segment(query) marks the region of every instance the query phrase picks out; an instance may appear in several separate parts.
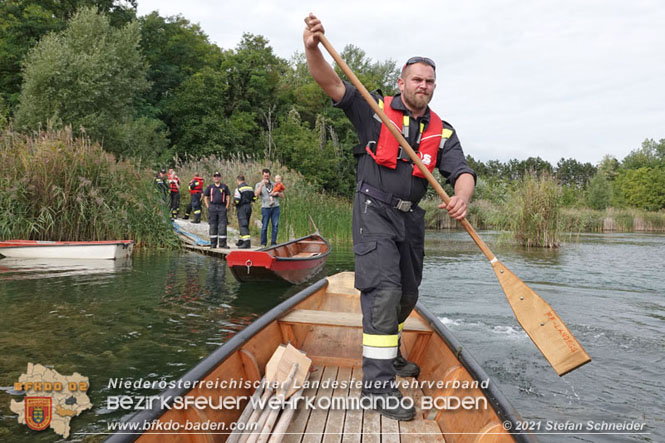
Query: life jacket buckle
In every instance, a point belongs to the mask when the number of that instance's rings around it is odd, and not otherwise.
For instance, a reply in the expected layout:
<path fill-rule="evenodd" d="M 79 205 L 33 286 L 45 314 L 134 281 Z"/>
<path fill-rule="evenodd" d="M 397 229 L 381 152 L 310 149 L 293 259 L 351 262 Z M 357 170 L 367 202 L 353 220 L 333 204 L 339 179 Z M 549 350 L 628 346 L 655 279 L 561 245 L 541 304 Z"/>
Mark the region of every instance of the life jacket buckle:
<path fill-rule="evenodd" d="M 366 148 L 370 150 L 373 154 L 376 154 L 377 150 L 377 142 L 375 141 L 369 141 L 366 146 Z"/>
<path fill-rule="evenodd" d="M 398 149 L 397 161 L 398 160 L 402 160 L 407 162 L 411 162 L 411 160 L 402 147 L 403 146 L 399 146 Z"/>

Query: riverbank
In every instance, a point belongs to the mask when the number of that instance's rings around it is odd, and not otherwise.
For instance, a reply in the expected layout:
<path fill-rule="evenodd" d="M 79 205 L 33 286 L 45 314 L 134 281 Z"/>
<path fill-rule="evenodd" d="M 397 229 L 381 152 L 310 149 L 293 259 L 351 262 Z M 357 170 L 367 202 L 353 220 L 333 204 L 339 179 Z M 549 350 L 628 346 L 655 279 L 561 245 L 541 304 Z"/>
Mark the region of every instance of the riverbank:
<path fill-rule="evenodd" d="M 603 210 L 595 210 L 587 208 L 560 208 L 560 228 L 562 232 L 580 233 L 585 232 L 665 232 L 665 212 L 652 212 L 636 209 L 620 209 L 610 208 Z M 476 200 L 470 203 L 468 220 L 476 229 L 503 230 L 509 230 L 511 213 L 502 206 L 486 200 Z M 461 225 L 449 217 L 447 213 L 438 209 L 439 200 L 431 199 L 425 199 L 420 204 L 426 211 L 426 228 L 435 230 L 444 229 L 461 229 Z"/>
<path fill-rule="evenodd" d="M 170 223 L 165 198 L 154 189 L 151 171 L 126 160 L 117 161 L 113 155 L 104 151 L 100 145 L 84 138 L 74 137 L 70 128 L 57 131 L 43 131 L 29 135 L 18 134 L 9 129 L 0 133 L 0 220 L 0 239 L 19 239 L 65 241 L 84 241 L 129 239 L 135 241 L 138 247 L 159 247 L 176 248 L 179 244 Z"/>

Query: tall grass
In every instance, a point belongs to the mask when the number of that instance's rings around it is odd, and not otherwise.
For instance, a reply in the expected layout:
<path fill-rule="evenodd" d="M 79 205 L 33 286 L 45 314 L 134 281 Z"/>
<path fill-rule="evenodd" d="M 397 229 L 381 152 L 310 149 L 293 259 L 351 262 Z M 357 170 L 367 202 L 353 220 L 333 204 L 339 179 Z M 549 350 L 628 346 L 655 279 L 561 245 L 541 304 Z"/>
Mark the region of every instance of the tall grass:
<path fill-rule="evenodd" d="M 529 247 L 536 247 L 555 248 L 559 246 L 561 193 L 561 188 L 553 178 L 544 174 L 539 177 L 528 173 L 521 181 L 511 194 L 507 203 L 508 208 L 512 208 L 509 225 L 516 240 L 523 245 Z"/>
<path fill-rule="evenodd" d="M 245 175 L 247 184 L 253 187 L 262 179 L 262 168 L 271 169 L 271 178 L 281 174 L 286 188 L 285 197 L 280 199 L 280 216 L 278 241 L 282 242 L 292 238 L 300 237 L 312 232 L 309 220 L 310 215 L 323 236 L 337 243 L 351 242 L 351 218 L 352 208 L 350 200 L 329 195 L 310 183 L 298 172 L 283 166 L 279 162 L 259 160 L 240 155 L 222 159 L 215 156 L 198 159 L 176 160 L 176 171 L 184 185 L 181 192 L 181 214 L 190 200 L 186 185 L 197 171 L 204 177 L 206 185 L 211 182 L 213 173 L 218 170 L 222 176 L 222 181 L 227 184 L 232 193 L 236 186 L 236 176 Z M 261 219 L 260 200 L 254 204 L 250 228 L 252 234 L 256 236 L 260 233 L 259 225 L 254 222 Z M 234 228 L 238 228 L 236 212 L 230 212 L 229 221 Z M 207 218 L 205 208 L 202 215 Z"/>
<path fill-rule="evenodd" d="M 560 195 L 560 188 L 551 177 L 537 177 L 529 175 L 509 191 L 506 201 L 497 199 L 493 201 L 482 199 L 472 202 L 469 206 L 467 217 L 472 225 L 480 229 L 494 229 L 511 231 L 514 238 L 520 243 L 528 247 L 557 247 L 559 243 Z M 448 216 L 447 212 L 436 208 L 441 201 L 436 197 L 423 200 L 420 204 L 426 211 L 426 225 L 428 229 L 458 228 L 459 224 Z"/>
<path fill-rule="evenodd" d="M 82 138 L 73 138 L 71 128 L 56 131 L 48 130 L 30 135 L 15 134 L 10 128 L 0 132 L 0 238 L 6 239 L 13 238 L 58 241 L 132 239 L 142 246 L 177 246 L 177 239 L 170 225 L 166 204 L 153 189 L 151 172 L 137 167 L 126 161 L 117 162 L 112 155 L 104 152 L 100 146 Z"/>
<path fill-rule="evenodd" d="M 571 232 L 661 232 L 665 231 L 665 211 L 651 212 L 639 209 L 620 209 L 610 208 L 602 210 L 597 210 L 582 208 L 567 208 L 562 210 L 561 216 L 563 230 Z"/>

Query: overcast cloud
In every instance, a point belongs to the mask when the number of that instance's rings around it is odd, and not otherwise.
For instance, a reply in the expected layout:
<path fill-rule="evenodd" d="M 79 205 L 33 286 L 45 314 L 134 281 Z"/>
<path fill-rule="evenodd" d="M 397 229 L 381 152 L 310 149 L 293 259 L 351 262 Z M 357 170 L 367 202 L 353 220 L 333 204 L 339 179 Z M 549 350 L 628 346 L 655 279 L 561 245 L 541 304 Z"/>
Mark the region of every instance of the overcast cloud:
<path fill-rule="evenodd" d="M 180 14 L 192 22 L 199 23 L 212 41 L 224 48 L 235 48 L 244 32 L 265 35 L 278 56 L 288 58 L 302 47 L 303 19 L 310 10 L 322 18 L 328 38 L 339 52 L 347 43 L 360 47 L 374 60 L 394 59 L 401 65 L 411 55 L 427 55 L 437 62 L 438 85 L 431 107 L 456 128 L 466 153 L 480 160 L 541 157 L 555 164 L 562 157 L 598 163 L 605 153 L 621 159 L 646 138 L 665 139 L 665 4 L 660 1 L 523 1 L 482 1 L 466 2 L 352 1 L 344 0 L 320 2 L 273 1 L 139 0 L 140 16 L 157 9 L 164 16 Z"/>

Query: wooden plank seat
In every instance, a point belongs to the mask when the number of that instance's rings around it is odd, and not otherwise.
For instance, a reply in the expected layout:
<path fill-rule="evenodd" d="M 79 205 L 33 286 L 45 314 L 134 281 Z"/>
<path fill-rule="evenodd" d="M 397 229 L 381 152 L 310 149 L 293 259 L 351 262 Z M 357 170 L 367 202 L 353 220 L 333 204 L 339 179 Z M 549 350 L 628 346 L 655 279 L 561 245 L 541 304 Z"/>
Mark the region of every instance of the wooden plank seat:
<path fill-rule="evenodd" d="M 314 244 L 325 245 L 326 243 L 322 241 L 314 240 L 302 240 L 297 243 L 299 244 Z"/>
<path fill-rule="evenodd" d="M 309 324 L 350 327 L 362 327 L 362 313 L 326 311 L 299 309 L 295 309 L 286 314 L 286 315 L 278 320 L 282 323 L 299 324 Z M 410 318 L 405 321 L 404 331 L 414 331 L 422 333 L 431 333 L 432 329 L 418 318 Z"/>

